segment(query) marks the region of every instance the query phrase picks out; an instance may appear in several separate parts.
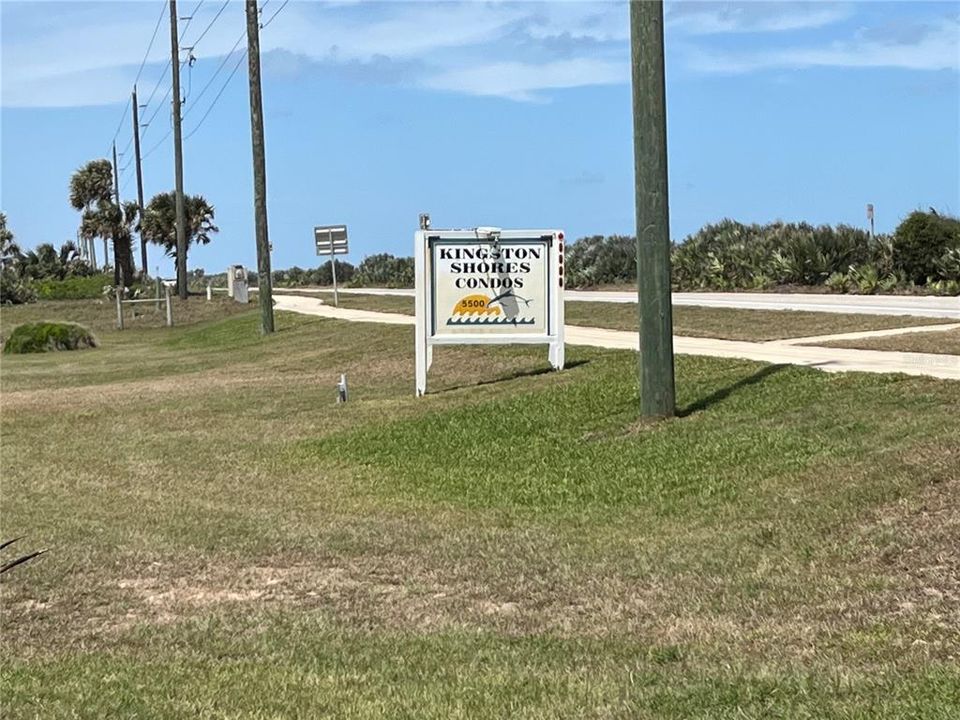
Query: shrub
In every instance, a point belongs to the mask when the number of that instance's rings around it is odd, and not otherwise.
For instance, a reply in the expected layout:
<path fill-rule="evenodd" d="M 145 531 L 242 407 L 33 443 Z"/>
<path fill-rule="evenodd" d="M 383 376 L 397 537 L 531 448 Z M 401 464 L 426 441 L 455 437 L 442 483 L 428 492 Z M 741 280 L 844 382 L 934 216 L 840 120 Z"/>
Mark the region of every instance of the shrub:
<path fill-rule="evenodd" d="M 330 262 L 322 262 L 316 269 L 305 269 L 295 266 L 286 270 L 282 270 L 273 272 L 273 280 L 275 285 L 281 287 L 294 287 L 310 285 L 330 286 L 333 282 Z M 338 284 L 351 282 L 356 271 L 355 266 L 348 262 L 337 259 L 336 264 L 337 278 Z"/>
<path fill-rule="evenodd" d="M 947 250 L 935 263 L 938 276 L 947 281 L 960 281 L 960 247 L 956 247 Z"/>
<path fill-rule="evenodd" d="M 960 295 L 960 280 L 938 280 L 928 284 L 927 287 L 931 292 L 938 295 L 953 296 Z"/>
<path fill-rule="evenodd" d="M 954 217 L 938 215 L 932 208 L 929 212 L 914 211 L 896 228 L 893 245 L 893 261 L 895 269 L 900 271 L 908 278 L 918 284 L 925 284 L 929 278 L 938 279 L 938 262 L 951 251 L 960 247 L 960 220 Z"/>
<path fill-rule="evenodd" d="M 36 293 L 30 285 L 21 278 L 17 271 L 11 267 L 7 267 L 0 269 L 0 303 L 5 304 L 21 304 L 36 301 Z"/>
<path fill-rule="evenodd" d="M 357 268 L 351 280 L 351 285 L 358 287 L 383 287 L 406 288 L 413 287 L 415 282 L 415 272 L 414 259 L 410 257 L 396 257 L 390 254 L 383 253 L 366 257 Z"/>
<path fill-rule="evenodd" d="M 841 293 L 845 293 L 849 290 L 850 282 L 847 274 L 840 272 L 833 272 L 827 279 L 824 284 L 829 289 L 833 292 Z"/>
<path fill-rule="evenodd" d="M 39 298 L 45 300 L 88 299 L 99 298 L 103 293 L 104 286 L 113 286 L 113 276 L 106 274 L 97 274 L 84 277 L 71 277 L 61 280 L 42 280 L 34 282 L 34 287 Z"/>
<path fill-rule="evenodd" d="M 775 278 L 777 273 L 770 266 L 771 252 L 767 246 L 771 238 L 757 225 L 745 225 L 729 219 L 724 219 L 718 223 L 707 225 L 673 249 L 673 282 L 678 289 L 714 289 L 725 290 L 754 287 L 768 283 L 771 276 Z"/>
<path fill-rule="evenodd" d="M 605 284 L 636 282 L 636 240 L 629 236 L 593 236 L 581 239 L 567 247 L 565 255 L 565 282 L 568 287 L 587 287 Z"/>
<path fill-rule="evenodd" d="M 66 350 L 73 350 L 96 347 L 97 343 L 91 332 L 83 326 L 74 323 L 56 322 L 39 322 L 21 325 L 15 328 L 3 348 L 4 354 L 19 354 Z"/>

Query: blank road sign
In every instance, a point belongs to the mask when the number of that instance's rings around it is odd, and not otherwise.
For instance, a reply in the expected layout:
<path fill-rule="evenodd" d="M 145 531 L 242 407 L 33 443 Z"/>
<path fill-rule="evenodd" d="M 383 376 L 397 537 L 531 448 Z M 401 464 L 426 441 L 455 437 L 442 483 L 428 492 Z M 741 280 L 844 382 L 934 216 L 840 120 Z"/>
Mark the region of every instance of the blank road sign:
<path fill-rule="evenodd" d="M 348 244 L 347 229 L 345 225 L 332 225 L 330 226 L 319 226 L 315 227 L 315 242 L 317 255 L 348 254 Z"/>
<path fill-rule="evenodd" d="M 317 244 L 317 255 L 346 254 L 349 252 L 347 247 L 332 247 L 328 245 Z"/>

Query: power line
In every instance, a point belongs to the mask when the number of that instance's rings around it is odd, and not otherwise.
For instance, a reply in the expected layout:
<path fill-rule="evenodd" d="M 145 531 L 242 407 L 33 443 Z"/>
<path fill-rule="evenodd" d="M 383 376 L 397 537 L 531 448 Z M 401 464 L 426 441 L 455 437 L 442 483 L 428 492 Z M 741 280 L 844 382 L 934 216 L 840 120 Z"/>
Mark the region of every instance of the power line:
<path fill-rule="evenodd" d="M 124 110 L 115 132 L 111 140 L 111 144 L 115 141 L 123 125 L 126 115 L 129 110 L 130 104 L 130 100 L 129 97 L 124 107 Z"/>
<path fill-rule="evenodd" d="M 146 101 L 142 106 L 145 109 L 149 107 L 157 91 L 171 68 L 172 60 L 168 59 L 162 73 Z M 154 119 L 167 99 L 173 91 L 169 88 L 161 101 L 160 105 L 153 112 L 144 124 L 142 122 L 143 129 L 141 136 L 146 135 Z M 230 1 L 226 0 L 217 12 L 214 17 L 194 43 L 194 47 L 207 33 L 223 12 Z M 202 5 L 205 0 L 201 0 L 194 9 L 193 13 L 188 19 L 180 36 L 181 42 L 187 28 L 195 15 Z"/>
<path fill-rule="evenodd" d="M 290 0 L 285 0 L 282 4 L 265 23 L 261 24 L 261 29 L 266 28 L 273 20 L 282 11 L 289 1 Z M 261 12 L 266 5 L 266 1 L 261 8 Z"/>
<path fill-rule="evenodd" d="M 158 19 L 154 31 L 138 71 L 134 84 L 138 82 L 155 39 L 163 16 L 163 10 L 166 6 L 165 2 Z M 123 125 L 128 113 L 130 109 L 130 104 L 131 100 L 128 98 L 116 130 L 111 141 L 111 145 L 115 142 Z M 127 146 L 129 149 L 130 142 Z"/>
<path fill-rule="evenodd" d="M 183 39 L 186 34 L 186 32 L 192 21 L 198 11 L 203 4 L 205 0 L 199 0 L 199 2 L 192 12 L 190 16 L 188 16 L 179 36 L 178 43 L 182 44 Z"/>
<path fill-rule="evenodd" d="M 225 0 L 225 1 L 211 21 L 198 37 L 193 42 L 194 49 L 206 35 L 213 25 L 219 18 L 229 4 L 230 0 Z"/>
<path fill-rule="evenodd" d="M 196 132 L 206 119 L 229 84 L 231 79 L 236 73 L 248 53 L 245 50 L 240 56 L 237 62 L 218 93 L 196 126 L 185 136 L 184 140 L 188 139 Z"/>
<path fill-rule="evenodd" d="M 141 161 L 145 160 L 148 157 L 155 151 L 169 138 L 172 133 L 172 128 L 167 131 L 167 132 L 161 139 L 141 156 Z"/>
<path fill-rule="evenodd" d="M 193 128 L 184 138 L 184 140 L 189 139 L 201 126 L 225 91 L 231 80 L 238 70 L 247 54 L 245 49 L 240 55 L 236 63 L 215 97 L 199 121 Z M 238 39 L 231 50 L 221 63 L 217 70 L 195 100 L 199 100 L 231 56 L 235 51 L 246 35 L 244 32 Z M 269 24 L 284 8 L 289 0 L 285 0 L 278 10 L 273 14 L 266 24 Z M 271 0 L 266 0 L 260 8 L 260 13 Z M 192 107 L 187 110 L 184 116 L 188 115 Z"/>
<path fill-rule="evenodd" d="M 134 84 L 135 86 L 139 80 L 144 67 L 157 35 L 158 31 L 166 10 L 166 1 L 164 1 L 161 8 L 154 31 L 138 71 Z"/>
<path fill-rule="evenodd" d="M 128 140 L 126 145 L 123 149 L 119 154 L 120 156 L 124 156 L 126 154 L 130 147 L 133 142 L 133 135 L 131 131 L 130 139 Z"/>
<path fill-rule="evenodd" d="M 162 108 L 164 107 L 166 101 L 170 96 L 172 92 L 172 87 L 166 91 L 164 96 L 146 123 L 142 123 L 141 126 L 145 128 L 141 134 L 141 137 L 145 136 L 152 124 L 154 119 Z"/>
<path fill-rule="evenodd" d="M 194 100 L 192 105 L 184 112 L 184 117 L 188 116 L 192 109 L 209 88 L 240 44 L 246 36 L 245 33 L 240 36 L 231 49 L 225 56 L 216 70 Z"/>
<path fill-rule="evenodd" d="M 163 71 L 157 81 L 147 100 L 143 105 L 145 108 L 149 105 L 153 98 L 156 92 L 159 88 L 162 82 L 171 66 L 171 61 L 172 60 L 168 59 Z"/>

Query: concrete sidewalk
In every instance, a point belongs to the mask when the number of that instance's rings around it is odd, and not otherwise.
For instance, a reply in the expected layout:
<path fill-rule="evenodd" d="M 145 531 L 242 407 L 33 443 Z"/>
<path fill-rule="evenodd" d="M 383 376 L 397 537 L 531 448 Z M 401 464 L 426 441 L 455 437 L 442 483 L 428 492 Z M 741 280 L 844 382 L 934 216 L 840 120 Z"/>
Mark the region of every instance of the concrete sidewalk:
<path fill-rule="evenodd" d="M 760 343 L 674 336 L 675 351 L 680 354 L 747 359 L 777 364 L 791 364 L 811 367 L 830 372 L 854 371 L 922 375 L 960 381 L 960 357 L 948 355 L 861 350 L 794 345 L 778 342 Z M 356 322 L 368 322 L 413 326 L 414 316 L 398 314 L 336 308 L 324 304 L 319 298 L 279 294 L 274 296 L 275 307 L 280 310 Z M 567 344 L 616 349 L 638 350 L 638 333 L 568 325 L 565 329 Z"/>

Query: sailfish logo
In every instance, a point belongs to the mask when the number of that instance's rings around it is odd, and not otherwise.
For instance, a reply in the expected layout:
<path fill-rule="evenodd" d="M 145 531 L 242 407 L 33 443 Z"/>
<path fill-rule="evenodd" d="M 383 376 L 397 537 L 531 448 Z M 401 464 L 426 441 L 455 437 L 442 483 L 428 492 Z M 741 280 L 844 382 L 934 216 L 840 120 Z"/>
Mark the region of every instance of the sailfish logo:
<path fill-rule="evenodd" d="M 532 301 L 517 295 L 510 289 L 492 298 L 483 294 L 471 294 L 460 299 L 451 311 L 451 316 L 447 321 L 447 325 L 531 325 L 535 323 L 534 319 L 517 317 L 517 310 L 521 302 L 528 308 Z M 503 303 L 508 301 L 512 308 Z"/>

